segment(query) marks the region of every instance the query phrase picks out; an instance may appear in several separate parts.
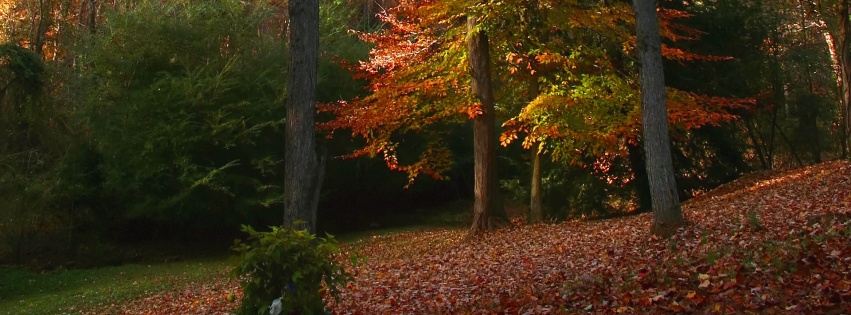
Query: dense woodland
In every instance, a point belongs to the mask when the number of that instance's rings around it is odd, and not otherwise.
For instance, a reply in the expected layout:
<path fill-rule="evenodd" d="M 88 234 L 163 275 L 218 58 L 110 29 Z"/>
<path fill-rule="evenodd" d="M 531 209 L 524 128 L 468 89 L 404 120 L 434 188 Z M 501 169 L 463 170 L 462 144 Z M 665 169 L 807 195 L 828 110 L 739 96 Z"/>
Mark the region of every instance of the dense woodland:
<path fill-rule="evenodd" d="M 231 273 L 178 292 L 145 292 L 146 298 L 126 299 L 131 307 L 85 304 L 89 313 L 259 313 L 281 297 L 285 313 L 437 313 L 500 312 L 515 313 L 850 312 L 848 227 L 851 184 L 848 159 L 851 124 L 851 8 L 848 0 L 514 0 L 492 1 L 446 0 L 0 0 L 0 252 L 1 280 L 22 281 L 30 270 L 64 270 L 184 259 L 194 255 L 238 251 L 239 261 Z M 383 235 L 375 230 L 436 223 L 441 228 Z M 377 233 L 339 246 L 330 234 L 349 235 Z M 6 287 L 0 280 L 0 303 L 26 286 Z"/>
<path fill-rule="evenodd" d="M 484 230 L 508 224 L 506 210 L 531 222 L 615 216 L 652 210 L 642 123 L 640 60 L 635 17 L 630 1 L 592 0 L 425 1 L 321 0 L 319 7 L 319 38 L 315 139 L 323 179 L 318 183 L 316 230 L 341 233 L 393 225 L 403 215 L 443 208 L 464 208 L 463 224 Z M 3 262 L 41 267 L 84 267 L 124 262 L 129 256 L 121 247 L 138 242 L 219 239 L 225 247 L 239 232 L 240 225 L 271 226 L 283 224 L 285 203 L 284 166 L 290 57 L 287 1 L 202 1 L 0 0 L 0 210 L 0 258 Z M 848 109 L 851 102 L 851 30 L 847 0 L 777 1 L 747 0 L 662 1 L 658 12 L 672 160 L 678 200 L 686 200 L 752 171 L 792 168 L 848 156 Z M 478 171 L 488 174 L 489 200 L 477 199 Z M 472 70 L 474 54 L 487 69 L 488 78 Z M 479 155 L 478 145 L 489 145 L 493 156 Z"/>

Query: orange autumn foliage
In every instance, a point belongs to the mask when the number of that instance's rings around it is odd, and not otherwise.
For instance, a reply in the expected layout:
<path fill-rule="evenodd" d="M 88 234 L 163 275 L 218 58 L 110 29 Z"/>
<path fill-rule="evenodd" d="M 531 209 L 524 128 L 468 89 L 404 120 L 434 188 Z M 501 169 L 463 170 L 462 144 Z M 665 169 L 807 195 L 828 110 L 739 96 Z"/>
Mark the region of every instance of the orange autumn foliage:
<path fill-rule="evenodd" d="M 452 166 L 450 150 L 446 147 L 447 125 L 463 122 L 478 115 L 478 106 L 468 87 L 469 81 L 463 24 L 469 11 L 481 16 L 492 38 L 496 81 L 504 84 L 497 93 L 497 103 L 523 103 L 519 98 L 530 76 L 536 76 L 541 84 L 541 94 L 511 114 L 500 140 L 505 146 L 525 134 L 524 147 L 543 141 L 602 156 L 607 153 L 626 154 L 623 140 L 632 141 L 638 137 L 640 115 L 635 65 L 628 65 L 635 46 L 634 21 L 630 5 L 623 3 L 585 7 L 574 1 L 540 1 L 536 7 L 523 0 L 509 0 L 493 3 L 472 4 L 456 0 L 407 0 L 379 15 L 386 27 L 378 32 L 358 34 L 362 39 L 375 45 L 369 59 L 351 67 L 358 77 L 368 81 L 368 95 L 354 100 L 321 106 L 320 111 L 331 113 L 335 117 L 319 126 L 335 135 L 346 129 L 354 139 L 364 139 L 364 146 L 344 157 L 381 156 L 389 168 L 407 173 L 411 182 L 420 174 L 440 179 Z M 708 125 L 716 125 L 736 119 L 732 111 L 753 105 L 753 99 L 724 99 L 669 89 L 669 119 L 681 131 Z M 676 21 L 690 16 L 683 11 L 663 10 L 659 12 L 662 36 L 672 43 L 699 38 L 701 32 Z M 728 61 L 728 57 L 699 55 L 666 44 L 662 52 L 667 59 L 679 62 Z M 399 152 L 405 148 L 401 139 L 414 133 L 427 144 L 412 157 L 400 158 Z M 588 45 L 582 37 L 594 38 L 604 44 Z"/>
<path fill-rule="evenodd" d="M 369 81 L 367 96 L 350 101 L 320 106 L 319 111 L 332 113 L 334 118 L 318 127 L 334 132 L 343 129 L 351 130 L 351 137 L 365 139 L 365 146 L 345 157 L 372 156 L 381 155 L 390 169 L 408 173 L 410 183 L 419 175 L 427 175 L 439 179 L 451 166 L 450 151 L 440 139 L 445 130 L 435 127 L 435 123 L 447 121 L 461 121 L 476 114 L 476 105 L 469 91 L 464 41 L 465 34 L 440 1 L 400 1 L 399 5 L 378 16 L 388 27 L 376 33 L 359 33 L 360 38 L 375 45 L 370 54 L 370 59 L 352 67 L 358 77 Z M 394 135 L 416 133 L 428 138 L 425 147 L 413 161 L 399 161 L 397 155 L 398 141 L 394 140 Z"/>

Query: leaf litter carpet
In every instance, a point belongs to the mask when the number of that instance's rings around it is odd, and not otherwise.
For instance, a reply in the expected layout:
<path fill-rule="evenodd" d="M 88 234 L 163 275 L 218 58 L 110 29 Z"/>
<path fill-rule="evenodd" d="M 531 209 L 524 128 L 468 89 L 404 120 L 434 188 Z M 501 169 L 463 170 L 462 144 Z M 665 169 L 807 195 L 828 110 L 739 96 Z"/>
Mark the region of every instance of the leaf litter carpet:
<path fill-rule="evenodd" d="M 851 231 L 848 226 L 851 215 L 851 163 L 836 161 L 788 171 L 753 173 L 682 204 L 688 225 L 666 240 L 650 235 L 651 214 L 592 221 L 573 221 L 551 224 L 522 225 L 517 219 L 512 226 L 465 242 L 466 230 L 427 230 L 369 237 L 341 247 L 346 252 L 339 258 L 356 279 L 344 288 L 338 300 L 327 299 L 329 311 L 336 314 L 589 314 L 651 314 L 670 313 L 733 314 L 851 314 Z M 107 306 L 94 313 L 133 314 L 225 314 L 236 309 L 240 293 L 236 281 L 225 279 L 221 282 L 187 287 L 184 292 L 160 292 L 132 301 L 120 308 Z M 348 258 L 353 253 L 360 261 L 353 266 Z"/>

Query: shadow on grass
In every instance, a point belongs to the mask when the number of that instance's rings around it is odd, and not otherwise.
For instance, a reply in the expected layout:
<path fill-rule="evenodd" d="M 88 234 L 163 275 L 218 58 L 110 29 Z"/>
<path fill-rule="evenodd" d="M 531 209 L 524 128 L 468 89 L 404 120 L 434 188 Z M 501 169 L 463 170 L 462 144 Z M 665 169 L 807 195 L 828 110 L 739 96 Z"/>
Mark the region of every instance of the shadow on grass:
<path fill-rule="evenodd" d="M 0 267 L 0 315 L 11 314 L 59 314 L 76 313 L 143 297 L 154 292 L 172 292 L 194 283 L 210 282 L 229 277 L 227 273 L 233 264 L 233 252 L 220 248 L 204 250 L 194 249 L 186 244 L 174 244 L 166 249 L 166 244 L 153 243 L 149 244 L 135 244 L 131 250 L 146 258 L 129 264 L 89 269 L 61 269 L 50 271 L 35 271 L 14 267 Z M 409 231 L 468 227 L 471 219 L 471 203 L 467 201 L 458 201 L 449 205 L 388 214 L 374 219 L 366 230 L 338 234 L 336 238 L 342 243 L 348 243 L 376 235 L 385 235 Z"/>
<path fill-rule="evenodd" d="M 472 202 L 464 200 L 459 200 L 444 206 L 418 209 L 406 212 L 392 213 L 378 217 L 371 221 L 367 229 L 345 233 L 341 233 L 334 237 L 341 243 L 348 243 L 372 236 L 392 234 L 409 231 L 417 231 L 421 230 L 466 228 L 470 225 L 472 218 Z"/>
<path fill-rule="evenodd" d="M 58 270 L 42 273 L 34 272 L 23 269 L 6 267 L 0 268 L 0 314 L 55 314 L 78 313 L 82 310 L 94 308 L 112 303 L 119 303 L 125 300 L 139 298 L 151 292 L 176 290 L 192 283 L 215 281 L 217 278 L 226 277 L 231 264 L 225 257 L 216 259 L 144 265 L 137 264 L 91 269 L 69 270 Z"/>

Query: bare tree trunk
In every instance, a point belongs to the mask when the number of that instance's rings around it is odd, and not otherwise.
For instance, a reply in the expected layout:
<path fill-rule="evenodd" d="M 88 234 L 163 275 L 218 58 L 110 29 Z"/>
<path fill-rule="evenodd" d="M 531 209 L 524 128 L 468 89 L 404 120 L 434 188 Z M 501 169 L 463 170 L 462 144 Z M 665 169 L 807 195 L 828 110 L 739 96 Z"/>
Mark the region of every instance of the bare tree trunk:
<path fill-rule="evenodd" d="M 39 8 L 38 9 L 38 21 L 35 25 L 33 37 L 33 41 L 31 49 L 40 56 L 44 59 L 44 53 L 43 48 L 44 48 L 46 32 L 49 26 L 50 20 L 46 16 L 46 12 L 49 10 L 45 7 L 50 5 L 43 0 L 39 0 L 38 3 Z"/>
<path fill-rule="evenodd" d="M 837 83 L 840 105 L 839 116 L 841 128 L 840 137 L 842 151 L 841 154 L 844 159 L 848 153 L 848 135 L 851 134 L 851 23 L 849 20 L 851 14 L 848 0 L 840 0 L 833 18 L 836 19 L 831 23 L 823 20 L 819 21 L 822 26 L 823 34 L 830 53 L 833 69 L 837 79 Z M 823 11 L 822 3 L 818 1 L 818 11 Z"/>
<path fill-rule="evenodd" d="M 774 119 L 772 129 L 778 131 L 782 138 L 789 148 L 791 154 L 799 167 L 803 166 L 804 164 L 797 152 L 796 146 L 794 144 L 780 127 L 776 123 L 776 119 Z"/>
<path fill-rule="evenodd" d="M 284 225 L 289 228 L 305 229 L 315 234 L 318 193 L 321 187 L 321 164 L 317 157 L 315 135 L 315 99 L 317 79 L 317 70 L 319 39 L 319 0 L 300 0 L 298 1 L 289 1 L 289 24 L 290 28 L 289 55 L 289 78 L 287 95 L 289 102 L 287 110 L 285 156 L 285 179 L 284 188 L 285 206 Z"/>
<path fill-rule="evenodd" d="M 373 16 L 372 11 L 373 11 L 373 7 L 375 0 L 367 0 L 363 2 L 362 10 L 362 16 L 360 21 L 359 22 L 363 23 L 361 27 L 365 29 L 367 29 L 369 25 L 371 25 L 372 20 Z"/>
<path fill-rule="evenodd" d="M 806 148 L 809 152 L 814 163 L 822 163 L 821 154 L 822 150 L 820 140 L 818 126 L 818 119 L 820 106 L 814 106 L 809 102 L 818 96 L 814 94 L 815 86 L 810 63 L 806 63 L 804 68 L 808 71 L 806 77 L 808 82 L 809 92 L 804 96 L 799 96 L 796 102 L 796 109 L 798 113 L 797 117 L 799 134 L 802 134 L 810 140 L 801 141 L 806 144 Z"/>
<path fill-rule="evenodd" d="M 649 183 L 650 183 L 653 214 L 652 233 L 659 235 L 667 235 L 674 232 L 677 227 L 684 225 L 684 221 L 677 192 L 671 154 L 666 108 L 665 86 L 661 52 L 661 41 L 655 0 L 633 0 L 636 21 L 638 50 L 640 64 L 640 73 L 643 125 L 643 137 Z"/>
<path fill-rule="evenodd" d="M 841 102 L 841 112 L 844 119 L 845 135 L 851 134 L 851 99 L 851 21 L 849 21 L 849 0 L 841 0 L 837 18 L 839 19 L 839 31 L 838 48 L 839 52 L 838 56 L 839 60 L 841 80 L 840 82 Z"/>
<path fill-rule="evenodd" d="M 495 131 L 494 99 L 491 80 L 488 36 L 482 31 L 476 29 L 476 17 L 470 16 L 467 21 L 468 38 L 467 42 L 471 75 L 471 89 L 481 102 L 480 113 L 474 119 L 474 162 L 475 166 L 474 193 L 475 194 L 473 220 L 470 235 L 475 235 L 487 230 L 495 229 L 507 224 L 507 215 L 499 200 L 496 163 L 496 150 L 497 142 Z"/>
<path fill-rule="evenodd" d="M 743 121 L 746 131 L 751 141 L 756 154 L 760 162 L 763 169 L 766 170 L 770 169 L 770 165 L 767 161 L 767 157 L 763 152 L 763 148 L 764 144 L 757 135 L 757 132 L 753 129 L 757 128 L 753 124 L 753 119 L 744 115 Z"/>
<path fill-rule="evenodd" d="M 534 223 L 543 222 L 543 198 L 542 175 L 542 167 L 541 163 L 542 157 L 543 143 L 539 142 L 531 147 L 532 169 L 530 191 L 530 222 Z M 529 78 L 529 85 L 528 90 L 530 102 L 534 101 L 539 96 L 539 90 L 538 75 L 532 74 Z M 534 57 L 529 59 L 534 60 Z"/>
<path fill-rule="evenodd" d="M 795 102 L 795 109 L 797 113 L 797 137 L 796 142 L 805 143 L 805 149 L 809 152 L 814 163 L 821 163 L 821 149 L 818 128 L 818 116 L 819 106 L 813 106 L 809 101 L 815 98 L 815 85 L 813 75 L 812 63 L 809 61 L 804 61 L 805 77 L 807 83 L 808 91 L 805 95 L 798 95 Z M 805 9 L 806 5 L 800 4 L 801 12 L 801 25 L 806 25 L 809 17 Z M 811 42 L 810 37 L 810 32 L 803 32 L 804 42 Z M 810 139 L 809 141 L 800 139 L 803 137 Z"/>
<path fill-rule="evenodd" d="M 87 25 L 88 31 L 93 35 L 96 31 L 96 23 L 97 9 L 97 5 L 96 0 L 88 0 L 89 6 L 88 4 L 87 19 Z"/>
<path fill-rule="evenodd" d="M 98 5 L 97 0 L 81 0 L 80 3 L 80 11 L 78 17 L 78 25 L 83 26 L 87 29 L 90 34 L 96 33 L 96 25 L 97 9 Z"/>
<path fill-rule="evenodd" d="M 778 146 L 776 134 L 778 129 L 776 128 L 779 109 L 787 103 L 781 74 L 779 47 L 775 46 L 780 42 L 780 33 L 775 29 L 772 33 L 772 41 L 774 44 L 770 61 L 771 83 L 774 101 L 775 105 L 772 110 L 771 126 L 768 138 L 768 142 L 767 146 L 768 150 L 768 162 L 773 170 Z"/>
<path fill-rule="evenodd" d="M 530 192 L 531 197 L 530 204 L 530 221 L 533 223 L 543 222 L 543 196 L 542 177 L 541 152 L 543 144 L 539 142 L 534 145 L 531 150 L 532 158 L 532 174 Z"/>

